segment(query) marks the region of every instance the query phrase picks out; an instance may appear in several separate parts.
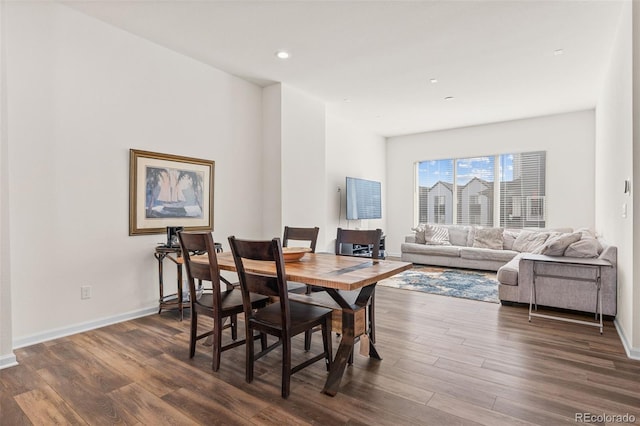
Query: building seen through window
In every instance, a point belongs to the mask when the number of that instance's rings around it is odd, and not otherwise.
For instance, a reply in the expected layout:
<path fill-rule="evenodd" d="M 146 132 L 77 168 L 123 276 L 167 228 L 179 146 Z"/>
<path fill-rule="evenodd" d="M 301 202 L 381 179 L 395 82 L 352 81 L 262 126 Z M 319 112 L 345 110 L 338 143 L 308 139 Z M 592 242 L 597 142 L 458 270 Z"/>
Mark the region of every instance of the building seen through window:
<path fill-rule="evenodd" d="M 545 189 L 546 181 L 546 152 L 517 153 L 458 159 L 444 159 L 424 161 L 417 163 L 417 210 L 419 222 L 424 223 L 462 224 L 514 228 L 544 227 L 546 215 Z"/>

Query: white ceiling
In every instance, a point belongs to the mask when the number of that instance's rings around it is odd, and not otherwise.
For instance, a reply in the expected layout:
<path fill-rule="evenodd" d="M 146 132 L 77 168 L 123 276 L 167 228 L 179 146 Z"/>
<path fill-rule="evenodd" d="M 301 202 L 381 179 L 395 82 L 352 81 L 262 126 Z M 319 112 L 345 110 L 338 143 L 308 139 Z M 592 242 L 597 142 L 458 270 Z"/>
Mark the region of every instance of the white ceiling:
<path fill-rule="evenodd" d="M 329 114 L 337 114 L 385 136 L 391 136 L 594 108 L 606 69 L 621 11 L 621 1 L 575 1 L 571 0 L 535 1 L 191 1 L 181 0 L 147 1 L 65 1 L 72 8 L 220 69 L 265 86 L 278 81 L 326 102 Z M 288 50 L 292 57 L 284 62 L 273 55 L 279 48 Z M 563 55 L 553 55 L 558 48 L 563 50 Z M 430 83 L 430 78 L 438 78 L 438 84 Z"/>

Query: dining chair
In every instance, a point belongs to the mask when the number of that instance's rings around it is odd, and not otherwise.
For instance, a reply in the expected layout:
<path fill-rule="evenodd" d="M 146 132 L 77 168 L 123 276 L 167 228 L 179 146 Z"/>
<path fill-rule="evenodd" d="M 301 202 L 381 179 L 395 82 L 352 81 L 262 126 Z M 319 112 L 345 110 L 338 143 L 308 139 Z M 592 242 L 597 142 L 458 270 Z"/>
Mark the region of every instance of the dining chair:
<path fill-rule="evenodd" d="M 291 246 L 290 241 L 299 241 L 304 242 L 309 244 L 311 251 L 315 253 L 316 249 L 317 240 L 319 232 L 319 228 L 317 227 L 310 228 L 296 227 L 284 226 L 284 233 L 282 241 L 282 246 L 287 247 Z"/>
<path fill-rule="evenodd" d="M 282 243 L 283 247 L 290 247 L 290 241 L 300 241 L 308 243 L 312 253 L 315 253 L 319 231 L 319 227 L 309 228 L 293 227 L 285 226 Z M 325 291 L 324 288 L 293 282 L 288 282 L 288 291 L 291 293 L 306 294 L 310 294 L 315 291 Z M 314 329 L 305 331 L 305 351 L 309 351 L 311 346 L 311 341 L 312 333 L 319 330 L 318 326 Z"/>
<path fill-rule="evenodd" d="M 290 395 L 290 375 L 324 358 L 328 371 L 332 365 L 332 348 L 330 334 L 332 309 L 289 301 L 281 242 L 279 238 L 265 241 L 253 241 L 238 239 L 231 235 L 229 241 L 240 283 L 240 287 L 243 295 L 246 335 L 251 337 L 255 331 L 277 337 L 278 341 L 255 354 L 254 343 L 251 339 L 246 339 L 246 381 L 249 383 L 253 381 L 255 361 L 279 346 L 282 346 L 282 375 L 281 394 L 284 399 Z M 324 352 L 307 359 L 294 367 L 291 362 L 293 337 L 308 330 L 312 329 L 320 324 L 322 329 Z M 278 301 L 256 310 L 251 309 L 249 294 L 254 293 L 277 298 Z M 245 264 L 252 261 L 263 261 L 274 262 L 275 273 L 265 274 L 253 272 Z"/>
<path fill-rule="evenodd" d="M 370 246 L 370 257 L 374 259 L 381 259 L 380 246 L 380 242 L 382 238 L 382 229 L 368 230 L 356 230 L 337 228 L 337 233 L 335 247 L 335 253 L 338 255 L 345 255 L 354 256 L 353 246 Z M 372 343 L 375 343 L 375 288 L 367 305 L 366 312 L 367 333 Z M 354 301 L 357 296 L 358 292 L 342 292 L 346 294 L 351 294 Z M 350 245 L 350 250 L 342 246 Z"/>
<path fill-rule="evenodd" d="M 319 228 L 317 227 L 311 228 L 293 227 L 285 226 L 282 242 L 282 247 L 293 247 L 290 242 L 302 242 L 309 246 L 311 252 L 315 253 Z M 305 284 L 293 282 L 288 282 L 288 291 L 293 293 L 306 294 L 310 293 L 312 291 L 311 287 Z"/>
<path fill-rule="evenodd" d="M 190 358 L 194 358 L 196 341 L 212 335 L 212 347 L 213 351 L 212 370 L 218 371 L 222 352 L 241 345 L 245 343 L 245 339 L 237 341 L 237 315 L 242 313 L 244 308 L 243 299 L 241 291 L 228 284 L 224 290 L 221 289 L 221 279 L 218 267 L 215 245 L 211 233 L 207 232 L 184 232 L 180 231 L 178 236 L 185 267 L 186 267 L 189 290 L 191 319 L 190 330 Z M 198 318 L 199 314 L 205 315 L 213 319 L 213 329 L 198 335 Z M 266 296 L 250 294 L 249 307 L 256 309 L 266 306 L 270 300 Z M 222 329 L 230 328 L 233 342 L 222 346 Z M 208 264 L 193 262 L 191 256 L 196 253 L 201 254 L 206 252 L 208 259 Z M 201 287 L 203 281 L 209 282 L 211 286 L 205 289 Z M 230 318 L 230 323 L 225 325 L 226 318 Z M 196 289 L 195 280 L 199 280 L 199 285 Z"/>

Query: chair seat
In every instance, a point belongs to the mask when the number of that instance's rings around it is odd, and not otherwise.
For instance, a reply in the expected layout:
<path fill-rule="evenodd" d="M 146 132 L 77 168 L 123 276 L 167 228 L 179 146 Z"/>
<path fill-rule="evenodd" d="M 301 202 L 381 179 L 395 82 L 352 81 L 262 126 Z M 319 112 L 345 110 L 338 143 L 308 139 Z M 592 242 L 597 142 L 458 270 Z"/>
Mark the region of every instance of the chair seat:
<path fill-rule="evenodd" d="M 230 313 L 239 313 L 243 312 L 243 308 L 242 291 L 234 289 L 234 290 L 221 291 L 221 308 L 222 316 L 228 315 Z M 213 308 L 213 295 L 210 293 L 205 293 L 196 301 L 200 305 L 209 308 Z M 269 300 L 270 297 L 251 293 L 250 298 L 252 306 L 257 303 L 262 302 L 266 304 Z"/>
<path fill-rule="evenodd" d="M 292 328 L 292 336 L 305 331 L 314 323 L 321 324 L 326 316 L 332 314 L 332 309 L 296 302 L 290 300 L 289 305 Z M 254 317 L 255 321 L 273 328 L 282 329 L 282 314 L 280 304 L 276 302 L 258 311 Z"/>

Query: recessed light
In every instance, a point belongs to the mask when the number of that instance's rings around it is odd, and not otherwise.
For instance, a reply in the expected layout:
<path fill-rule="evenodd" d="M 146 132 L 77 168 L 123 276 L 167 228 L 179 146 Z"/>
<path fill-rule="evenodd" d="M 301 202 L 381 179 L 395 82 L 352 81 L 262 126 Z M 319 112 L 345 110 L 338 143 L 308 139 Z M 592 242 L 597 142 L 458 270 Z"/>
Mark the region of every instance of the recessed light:
<path fill-rule="evenodd" d="M 443 99 L 446 101 L 450 101 L 454 99 L 454 97 L 452 96 L 448 96 Z"/>
<path fill-rule="evenodd" d="M 430 84 L 431 83 L 433 84 L 438 83 L 438 79 L 436 78 L 431 78 L 430 80 Z"/>
<path fill-rule="evenodd" d="M 351 99 L 349 98 L 343 98 L 343 102 L 347 103 L 351 102 Z"/>
<path fill-rule="evenodd" d="M 291 56 L 290 55 L 287 51 L 281 50 L 280 50 L 275 53 L 275 55 L 280 59 L 287 59 Z"/>
<path fill-rule="evenodd" d="M 564 51 L 563 49 L 556 49 L 557 50 L 554 50 L 553 54 L 555 55 L 553 56 L 558 56 L 563 55 Z"/>

